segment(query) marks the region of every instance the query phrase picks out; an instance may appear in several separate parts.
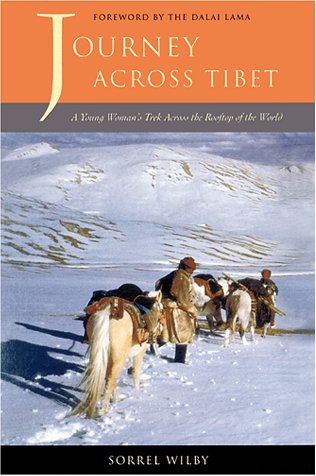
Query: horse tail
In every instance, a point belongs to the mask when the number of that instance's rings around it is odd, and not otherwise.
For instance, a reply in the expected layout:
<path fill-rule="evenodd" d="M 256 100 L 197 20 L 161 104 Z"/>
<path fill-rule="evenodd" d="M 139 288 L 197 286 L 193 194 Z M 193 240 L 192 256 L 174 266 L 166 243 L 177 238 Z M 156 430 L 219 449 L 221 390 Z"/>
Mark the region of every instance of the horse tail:
<path fill-rule="evenodd" d="M 227 327 L 225 332 L 224 343 L 224 347 L 228 347 L 229 343 L 234 339 L 234 335 L 236 327 L 236 323 L 238 318 L 238 306 L 240 298 L 239 294 L 234 293 L 229 295 L 226 303 L 226 309 Z"/>
<path fill-rule="evenodd" d="M 236 329 L 236 327 L 237 321 L 239 317 L 238 312 L 236 312 L 233 319 L 232 324 L 232 332 L 235 333 Z"/>
<path fill-rule="evenodd" d="M 232 316 L 233 316 L 231 322 L 231 330 L 234 334 L 236 330 L 237 319 L 238 321 L 239 315 L 240 297 L 241 297 L 239 293 L 232 296 L 232 300 L 229 301 L 229 310 Z"/>
<path fill-rule="evenodd" d="M 85 414 L 87 418 L 92 418 L 94 414 L 97 404 L 105 384 L 106 373 L 108 364 L 109 346 L 109 334 L 110 312 L 108 305 L 106 308 L 96 312 L 89 318 L 92 331 L 92 335 L 90 339 L 90 344 L 88 352 L 89 361 L 82 378 L 79 386 L 85 385 L 83 398 L 79 404 L 74 409 L 71 413 L 71 415 Z"/>

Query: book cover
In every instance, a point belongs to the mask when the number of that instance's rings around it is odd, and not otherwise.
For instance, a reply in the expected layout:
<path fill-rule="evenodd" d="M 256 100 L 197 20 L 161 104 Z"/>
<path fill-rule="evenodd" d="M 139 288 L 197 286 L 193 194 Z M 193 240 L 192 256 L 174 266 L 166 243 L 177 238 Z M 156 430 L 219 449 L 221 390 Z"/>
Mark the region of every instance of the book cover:
<path fill-rule="evenodd" d="M 314 1 L 52 1 L 6 0 L 1 2 L 2 22 L 1 176 L 2 180 L 1 350 L 2 362 L 1 438 L 3 474 L 314 474 L 314 130 Z M 185 364 L 175 362 L 175 344 L 170 342 L 144 355 L 140 388 L 136 391 L 126 362 L 117 382 L 121 401 L 111 402 L 107 414 L 93 418 L 69 415 L 84 395 L 79 383 L 88 361 L 84 335 L 85 309 L 94 291 L 116 290 L 125 283 L 144 291 L 154 291 L 158 279 L 177 269 L 183 257 L 192 257 L 198 265 L 195 274 L 212 275 L 217 283 L 225 275 L 237 281 L 247 278 L 259 280 L 268 269 L 277 287 L 275 322 L 270 323 L 266 337 L 259 327 L 253 341 L 246 332 L 246 346 L 237 333 L 229 346 L 225 346 L 225 304 L 218 307 L 224 325 L 212 330 L 202 312 L 198 319 L 200 332 L 188 346 Z"/>

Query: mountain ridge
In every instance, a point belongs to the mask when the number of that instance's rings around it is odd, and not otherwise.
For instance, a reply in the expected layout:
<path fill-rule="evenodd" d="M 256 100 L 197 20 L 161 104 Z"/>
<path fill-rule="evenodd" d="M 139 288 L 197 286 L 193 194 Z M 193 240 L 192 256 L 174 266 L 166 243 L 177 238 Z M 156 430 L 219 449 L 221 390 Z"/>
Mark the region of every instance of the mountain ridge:
<path fill-rule="evenodd" d="M 42 142 L 23 149 L 20 160 L 7 160 L 2 164 L 4 211 L 3 257 L 7 260 L 21 262 L 58 263 L 62 265 L 82 265 L 86 262 L 97 263 L 100 255 L 102 263 L 127 260 L 132 251 L 137 262 L 150 257 L 150 246 L 155 248 L 156 262 L 162 255 L 164 261 L 174 262 L 179 255 L 191 253 L 201 261 L 221 265 L 258 267 L 265 263 L 281 269 L 294 266 L 298 270 L 308 271 L 314 235 L 309 223 L 313 220 L 313 201 L 314 171 L 311 164 L 263 165 L 214 155 L 198 150 L 161 144 L 124 145 L 120 146 L 55 149 L 53 145 Z M 21 147 L 12 151 L 11 158 L 21 154 Z"/>

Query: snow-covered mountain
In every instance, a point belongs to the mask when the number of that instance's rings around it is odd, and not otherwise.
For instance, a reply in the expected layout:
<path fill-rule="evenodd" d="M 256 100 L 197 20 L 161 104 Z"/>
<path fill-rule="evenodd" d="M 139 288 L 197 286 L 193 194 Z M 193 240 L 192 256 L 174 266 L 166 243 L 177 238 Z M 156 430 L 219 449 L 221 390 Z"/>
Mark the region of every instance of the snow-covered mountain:
<path fill-rule="evenodd" d="M 4 158 L 2 168 L 5 220 L 3 245 L 5 258 L 12 262 L 61 263 L 76 266 L 83 264 L 119 264 L 126 262 L 174 263 L 182 254 L 191 253 L 205 267 L 244 266 L 255 269 L 263 264 L 291 271 L 309 271 L 313 242 L 313 204 L 314 172 L 313 165 L 298 158 L 297 163 L 267 165 L 224 157 L 199 150 L 166 144 L 136 144 L 119 146 L 58 148 L 53 144 L 42 142 L 12 150 Z"/>

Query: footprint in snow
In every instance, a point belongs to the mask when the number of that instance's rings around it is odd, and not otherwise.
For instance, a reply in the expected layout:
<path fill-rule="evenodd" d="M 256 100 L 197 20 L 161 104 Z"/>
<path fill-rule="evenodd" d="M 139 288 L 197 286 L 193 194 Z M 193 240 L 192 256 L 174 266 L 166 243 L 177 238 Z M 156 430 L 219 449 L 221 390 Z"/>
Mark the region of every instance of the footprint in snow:
<path fill-rule="evenodd" d="M 151 375 L 147 374 L 142 374 L 141 376 L 141 380 L 150 380 L 152 378 Z"/>
<path fill-rule="evenodd" d="M 66 440 L 74 436 L 81 435 L 82 431 L 82 423 L 74 423 L 76 424 L 65 425 L 60 428 L 60 427 L 50 425 L 46 427 L 43 431 L 36 433 L 34 437 L 29 438 L 27 441 L 29 444 L 33 444 L 54 443 L 54 442 Z"/>
<path fill-rule="evenodd" d="M 169 377 L 176 378 L 177 376 L 177 372 L 173 372 L 169 371 L 168 373 L 167 371 L 167 376 Z"/>

